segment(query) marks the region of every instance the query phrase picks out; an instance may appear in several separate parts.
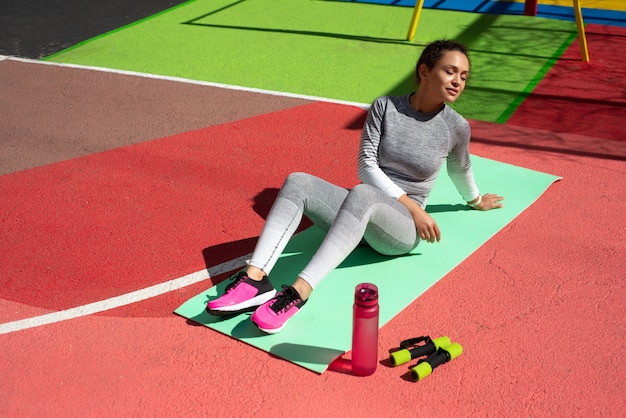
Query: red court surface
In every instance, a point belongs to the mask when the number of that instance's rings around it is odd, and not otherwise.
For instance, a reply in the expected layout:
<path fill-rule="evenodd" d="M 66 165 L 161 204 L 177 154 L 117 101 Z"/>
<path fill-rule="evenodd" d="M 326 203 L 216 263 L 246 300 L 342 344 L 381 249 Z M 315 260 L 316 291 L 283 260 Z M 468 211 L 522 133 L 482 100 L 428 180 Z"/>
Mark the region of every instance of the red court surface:
<path fill-rule="evenodd" d="M 0 285 L 0 415 L 9 417 L 50 416 L 386 416 L 622 416 L 626 408 L 626 360 L 620 351 L 626 340 L 624 201 L 626 165 L 626 143 L 623 139 L 623 95 L 606 96 L 611 92 L 626 91 L 624 77 L 612 77 L 608 87 L 582 64 L 560 60 L 505 126 L 473 120 L 473 154 L 563 177 L 533 205 L 381 329 L 378 372 L 364 379 L 350 375 L 349 352 L 320 375 L 171 314 L 179 304 L 226 277 L 225 273 L 118 307 L 30 328 L 18 321 L 70 309 L 137 291 L 242 257 L 250 252 L 278 187 L 286 174 L 295 170 L 312 172 L 349 187 L 355 180 L 355 153 L 364 111 L 356 107 L 11 60 L 0 61 L 0 78 L 8 81 L 0 107 L 5 132 L 10 132 L 1 152 L 3 173 L 0 179 Z M 464 354 L 419 383 L 409 381 L 406 368 L 389 368 L 386 352 L 402 340 L 422 335 L 447 335 L 464 346 Z M 553 117 L 548 111 L 562 102 L 577 118 Z M 610 51 L 592 55 L 601 68 L 623 71 L 610 65 Z M 568 90 L 554 86 L 559 74 L 568 74 Z M 581 115 L 604 114 L 608 105 L 610 118 L 582 119 Z M 621 46 L 626 37 L 607 35 Z M 33 87 L 34 80 L 44 78 L 45 84 Z"/>
<path fill-rule="evenodd" d="M 350 187 L 357 182 L 355 173 L 344 168 L 358 150 L 358 131 L 343 128 L 345 121 L 363 116 L 363 111 L 353 107 L 318 103 L 132 145 L 11 174 L 0 177 L 0 189 L 21 205 L 12 206 L 4 219 L 7 236 L 19 238 L 2 255 L 1 261 L 6 275 L 21 280 L 8 280 L 0 291 L 0 295 L 5 299 L 50 309 L 63 309 L 111 297 L 160 282 L 171 273 L 182 275 L 219 263 L 222 257 L 232 257 L 232 250 L 222 255 L 218 250 L 207 251 L 206 261 L 197 249 L 255 237 L 264 220 L 251 209 L 252 199 L 265 189 L 278 189 L 289 172 L 302 170 L 324 176 L 331 181 Z M 305 128 L 301 122 L 312 114 L 324 123 Z M 48 292 L 64 295 L 62 300 L 51 300 Z M 266 155 L 283 156 L 267 163 Z M 263 167 L 261 177 L 253 167 Z M 299 132 L 292 138 L 286 138 L 290 132 Z M 323 152 L 332 146 L 333 153 Z M 36 284 L 25 277 L 36 278 Z"/>
<path fill-rule="evenodd" d="M 626 137 L 623 122 L 626 118 L 626 91 L 623 80 L 626 75 L 625 59 L 617 53 L 625 44 L 626 28 L 597 25 L 590 24 L 586 27 L 587 39 L 593 58 L 589 63 L 580 62 L 580 51 L 574 43 L 564 54 L 560 63 L 552 68 L 529 97 L 525 99 L 507 123 L 522 126 L 565 132 L 594 137 L 624 141 Z"/>

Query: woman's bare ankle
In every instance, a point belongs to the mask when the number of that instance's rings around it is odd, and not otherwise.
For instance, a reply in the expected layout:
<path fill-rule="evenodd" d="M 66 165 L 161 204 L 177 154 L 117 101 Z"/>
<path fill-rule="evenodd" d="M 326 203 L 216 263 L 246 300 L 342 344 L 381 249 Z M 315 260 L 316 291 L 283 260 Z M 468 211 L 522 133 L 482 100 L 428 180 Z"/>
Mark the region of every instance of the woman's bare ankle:
<path fill-rule="evenodd" d="M 298 277 L 294 283 L 293 282 L 292 286 L 299 294 L 302 300 L 307 300 L 310 296 L 313 290 L 312 288 L 307 281 L 302 278 Z"/>
<path fill-rule="evenodd" d="M 267 274 L 262 270 L 256 267 L 252 266 L 248 266 L 246 270 L 246 274 L 252 279 L 256 281 L 261 281 Z"/>

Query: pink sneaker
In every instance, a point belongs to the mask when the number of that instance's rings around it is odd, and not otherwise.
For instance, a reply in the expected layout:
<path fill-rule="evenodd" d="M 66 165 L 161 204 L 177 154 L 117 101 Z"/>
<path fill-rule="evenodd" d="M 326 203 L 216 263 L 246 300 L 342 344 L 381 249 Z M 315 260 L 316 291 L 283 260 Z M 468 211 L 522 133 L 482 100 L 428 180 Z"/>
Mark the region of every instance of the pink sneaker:
<path fill-rule="evenodd" d="M 256 281 L 247 276 L 246 272 L 242 271 L 230 278 L 234 281 L 227 286 L 223 295 L 216 299 L 209 301 L 207 305 L 207 312 L 214 315 L 232 315 L 255 310 L 260 305 L 268 301 L 276 295 L 276 291 L 271 284 L 265 275 L 261 281 Z"/>
<path fill-rule="evenodd" d="M 268 333 L 273 334 L 282 330 L 286 324 L 288 320 L 296 314 L 306 302 L 302 300 L 297 290 L 290 286 L 283 285 L 283 290 L 272 299 L 257 308 L 252 315 L 251 319 L 256 326 L 261 330 Z"/>

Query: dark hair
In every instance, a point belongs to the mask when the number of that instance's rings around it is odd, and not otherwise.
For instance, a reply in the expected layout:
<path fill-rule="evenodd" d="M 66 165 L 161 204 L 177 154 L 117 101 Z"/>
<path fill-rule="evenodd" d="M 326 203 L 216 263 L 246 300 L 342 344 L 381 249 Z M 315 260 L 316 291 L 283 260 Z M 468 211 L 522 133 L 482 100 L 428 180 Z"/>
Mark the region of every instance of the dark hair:
<path fill-rule="evenodd" d="M 419 68 L 422 64 L 426 65 L 428 70 L 432 70 L 444 53 L 448 51 L 458 51 L 464 54 L 469 59 L 468 47 L 458 42 L 450 40 L 436 40 L 427 45 L 418 59 L 416 66 L 416 79 L 418 84 L 420 81 L 419 72 Z"/>

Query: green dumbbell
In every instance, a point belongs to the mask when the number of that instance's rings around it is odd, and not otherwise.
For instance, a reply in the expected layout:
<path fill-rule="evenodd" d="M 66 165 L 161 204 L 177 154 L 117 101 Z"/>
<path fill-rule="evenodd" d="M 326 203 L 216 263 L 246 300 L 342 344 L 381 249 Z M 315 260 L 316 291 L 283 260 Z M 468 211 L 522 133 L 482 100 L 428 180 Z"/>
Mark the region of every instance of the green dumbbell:
<path fill-rule="evenodd" d="M 405 340 L 400 343 L 399 349 L 390 352 L 389 361 L 394 366 L 398 366 L 409 362 L 414 359 L 424 356 L 428 356 L 436 351 L 441 347 L 449 346 L 451 343 L 450 339 L 446 336 L 433 339 L 429 337 L 421 337 Z"/>
<path fill-rule="evenodd" d="M 410 368 L 410 376 L 413 381 L 418 381 L 430 375 L 435 368 L 452 360 L 462 354 L 463 350 L 461 345 L 457 343 L 453 343 L 447 346 L 439 348 L 425 359 L 418 362 L 414 367 Z"/>

